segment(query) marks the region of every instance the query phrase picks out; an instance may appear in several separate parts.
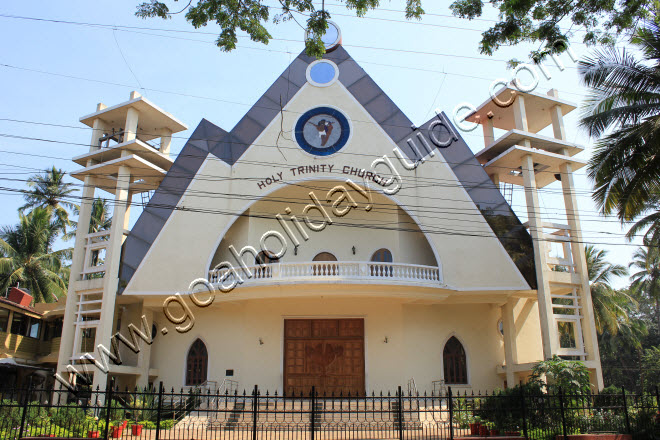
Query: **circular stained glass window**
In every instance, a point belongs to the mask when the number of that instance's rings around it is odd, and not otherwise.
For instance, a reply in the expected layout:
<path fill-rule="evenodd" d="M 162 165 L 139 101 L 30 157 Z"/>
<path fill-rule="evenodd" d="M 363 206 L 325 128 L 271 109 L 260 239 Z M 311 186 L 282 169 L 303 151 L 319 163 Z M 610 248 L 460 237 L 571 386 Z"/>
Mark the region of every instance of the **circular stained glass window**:
<path fill-rule="evenodd" d="M 350 133 L 350 127 L 347 118 L 338 110 L 328 107 L 318 107 L 304 113 L 297 122 L 295 128 L 295 132 L 296 140 L 303 150 L 318 156 L 328 156 L 337 152 L 347 143 Z"/>
<path fill-rule="evenodd" d="M 328 86 L 334 82 L 338 75 L 338 70 L 335 64 L 330 61 L 324 60 L 320 60 L 313 63 L 308 67 L 307 74 L 307 80 L 315 86 Z"/>

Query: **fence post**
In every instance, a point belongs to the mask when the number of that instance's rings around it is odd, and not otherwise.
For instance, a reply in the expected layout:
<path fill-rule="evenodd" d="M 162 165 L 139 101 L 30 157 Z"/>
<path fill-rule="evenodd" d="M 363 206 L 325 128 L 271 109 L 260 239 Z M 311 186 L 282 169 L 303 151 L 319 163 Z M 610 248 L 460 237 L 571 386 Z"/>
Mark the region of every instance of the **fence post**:
<path fill-rule="evenodd" d="M 631 434 L 631 431 L 629 417 L 627 403 L 626 395 L 625 391 L 625 387 L 622 387 L 622 395 L 624 407 L 625 415 L 626 429 L 628 434 Z"/>
<path fill-rule="evenodd" d="M 522 386 L 521 385 L 520 391 L 521 405 L 522 425 L 524 438 L 527 439 L 528 437 L 526 418 L 526 408 L 524 391 L 524 387 Z"/>
<path fill-rule="evenodd" d="M 448 397 L 449 420 L 449 424 L 450 440 L 454 440 L 453 423 L 453 411 L 452 392 L 451 387 L 448 387 L 447 395 Z"/>
<path fill-rule="evenodd" d="M 316 419 L 315 396 L 316 390 L 314 385 L 313 384 L 311 391 L 311 397 L 310 401 L 311 409 L 311 419 L 310 423 L 311 435 L 311 440 L 314 440 L 315 436 L 315 417 Z"/>
<path fill-rule="evenodd" d="M 161 420 L 162 407 L 164 388 L 162 381 L 159 384 L 158 400 L 157 413 L 155 440 L 159 439 L 160 424 Z"/>
<path fill-rule="evenodd" d="M 258 408 L 258 385 L 255 384 L 253 392 L 253 417 L 252 436 L 252 440 L 256 440 L 257 436 L 257 430 Z"/>
<path fill-rule="evenodd" d="M 105 419 L 104 438 L 108 439 L 109 437 L 111 404 L 112 400 L 112 393 L 113 389 L 112 380 L 108 380 L 106 387 L 105 396 L 106 415 Z"/>
<path fill-rule="evenodd" d="M 27 389 L 27 394 L 25 397 L 25 403 L 24 403 L 19 434 L 18 439 L 21 439 L 23 436 L 27 412 L 28 410 L 31 392 L 31 382 Z"/>
<path fill-rule="evenodd" d="M 563 394 L 563 390 L 560 386 L 558 395 L 559 399 L 560 406 L 560 410 L 562 425 L 562 430 L 564 438 L 564 440 L 567 440 L 567 435 L 566 424 L 564 407 Z"/>
<path fill-rule="evenodd" d="M 403 440 L 403 404 L 402 387 L 398 385 L 398 409 L 397 413 L 398 423 L 398 428 L 399 440 Z"/>

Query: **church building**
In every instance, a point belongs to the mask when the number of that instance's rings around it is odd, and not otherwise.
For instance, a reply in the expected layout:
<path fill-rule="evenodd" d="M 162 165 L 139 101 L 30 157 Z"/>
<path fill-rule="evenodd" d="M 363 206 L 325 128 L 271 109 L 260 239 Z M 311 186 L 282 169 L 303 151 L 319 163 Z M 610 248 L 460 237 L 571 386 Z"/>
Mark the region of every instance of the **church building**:
<path fill-rule="evenodd" d="M 188 129 L 184 123 L 135 91 L 126 102 L 111 106 L 102 104 L 79 121 L 92 129 L 89 152 L 73 159 L 81 168 L 71 174 L 85 183 L 79 221 L 88 224 L 93 197 L 114 198 L 112 229 L 91 234 L 81 227 L 77 231 L 57 369 L 59 381 L 66 384 L 85 376 L 96 386 L 105 387 L 110 379 L 120 386 L 207 387 L 221 392 L 255 387 L 277 393 L 308 393 L 313 385 L 320 393 L 357 394 L 394 390 L 400 385 L 421 392 L 494 390 L 526 381 L 535 363 L 555 355 L 586 362 L 594 388 L 602 388 L 602 376 L 572 172 L 586 163 L 572 157 L 583 149 L 567 141 L 562 116 L 576 108 L 552 91 L 547 94 L 505 86 L 470 114 L 465 123 L 482 124 L 485 147 L 475 156 L 448 115 L 441 112 L 419 126 L 414 124 L 342 47 L 340 30 L 333 24 L 324 38 L 327 52 L 319 61 L 301 52 L 230 132 L 203 118 L 177 156 L 169 154 L 173 134 Z M 536 190 L 554 183 L 561 186 L 568 214 L 565 225 L 542 220 Z M 525 189 L 528 221 L 522 224 L 500 190 L 506 185 L 519 185 Z M 129 209 L 143 199 L 144 210 L 129 231 Z M 554 136 L 538 134 L 551 125 Z"/>

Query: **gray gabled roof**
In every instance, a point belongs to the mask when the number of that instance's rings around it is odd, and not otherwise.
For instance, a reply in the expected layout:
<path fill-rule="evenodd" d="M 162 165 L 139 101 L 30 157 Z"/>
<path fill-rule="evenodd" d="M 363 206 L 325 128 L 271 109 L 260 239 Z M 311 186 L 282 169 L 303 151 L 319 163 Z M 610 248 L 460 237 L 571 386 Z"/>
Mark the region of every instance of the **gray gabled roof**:
<path fill-rule="evenodd" d="M 232 130 L 228 133 L 204 119 L 200 123 L 178 156 L 172 167 L 140 216 L 124 243 L 120 271 L 120 291 L 126 286 L 142 261 L 208 154 L 212 154 L 230 165 L 235 163 L 305 83 L 307 65 L 316 60 L 302 52 L 286 69 Z M 419 153 L 411 148 L 407 140 L 421 132 L 428 138 L 430 127 L 438 120 L 456 134 L 450 148 L 437 148 L 452 169 L 459 181 L 481 212 L 531 288 L 536 288 L 532 242 L 530 236 L 502 195 L 481 166 L 459 133 L 444 114 L 438 115 L 417 128 L 359 65 L 353 60 L 345 49 L 341 46 L 324 56 L 339 66 L 339 80 L 399 147 L 412 160 L 420 160 Z"/>

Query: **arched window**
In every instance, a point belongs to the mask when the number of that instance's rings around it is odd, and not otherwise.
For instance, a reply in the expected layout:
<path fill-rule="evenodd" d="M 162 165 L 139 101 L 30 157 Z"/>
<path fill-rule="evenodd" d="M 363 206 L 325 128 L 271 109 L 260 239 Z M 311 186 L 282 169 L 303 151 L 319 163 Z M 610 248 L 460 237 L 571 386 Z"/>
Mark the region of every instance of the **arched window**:
<path fill-rule="evenodd" d="M 338 261 L 336 257 L 332 254 L 328 252 L 322 252 L 318 254 L 313 258 L 313 261 Z"/>
<path fill-rule="evenodd" d="M 444 348 L 443 354 L 444 378 L 446 384 L 467 384 L 467 366 L 465 350 L 460 342 L 457 338 L 452 336 L 447 342 Z"/>
<path fill-rule="evenodd" d="M 191 346 L 187 355 L 186 378 L 186 385 L 191 386 L 200 385 L 207 380 L 208 354 L 205 344 L 200 339 L 196 339 Z"/>
<path fill-rule="evenodd" d="M 373 253 L 371 260 L 373 262 L 375 262 L 392 263 L 393 261 L 392 253 L 387 249 L 386 248 L 382 248 L 376 251 Z"/>

